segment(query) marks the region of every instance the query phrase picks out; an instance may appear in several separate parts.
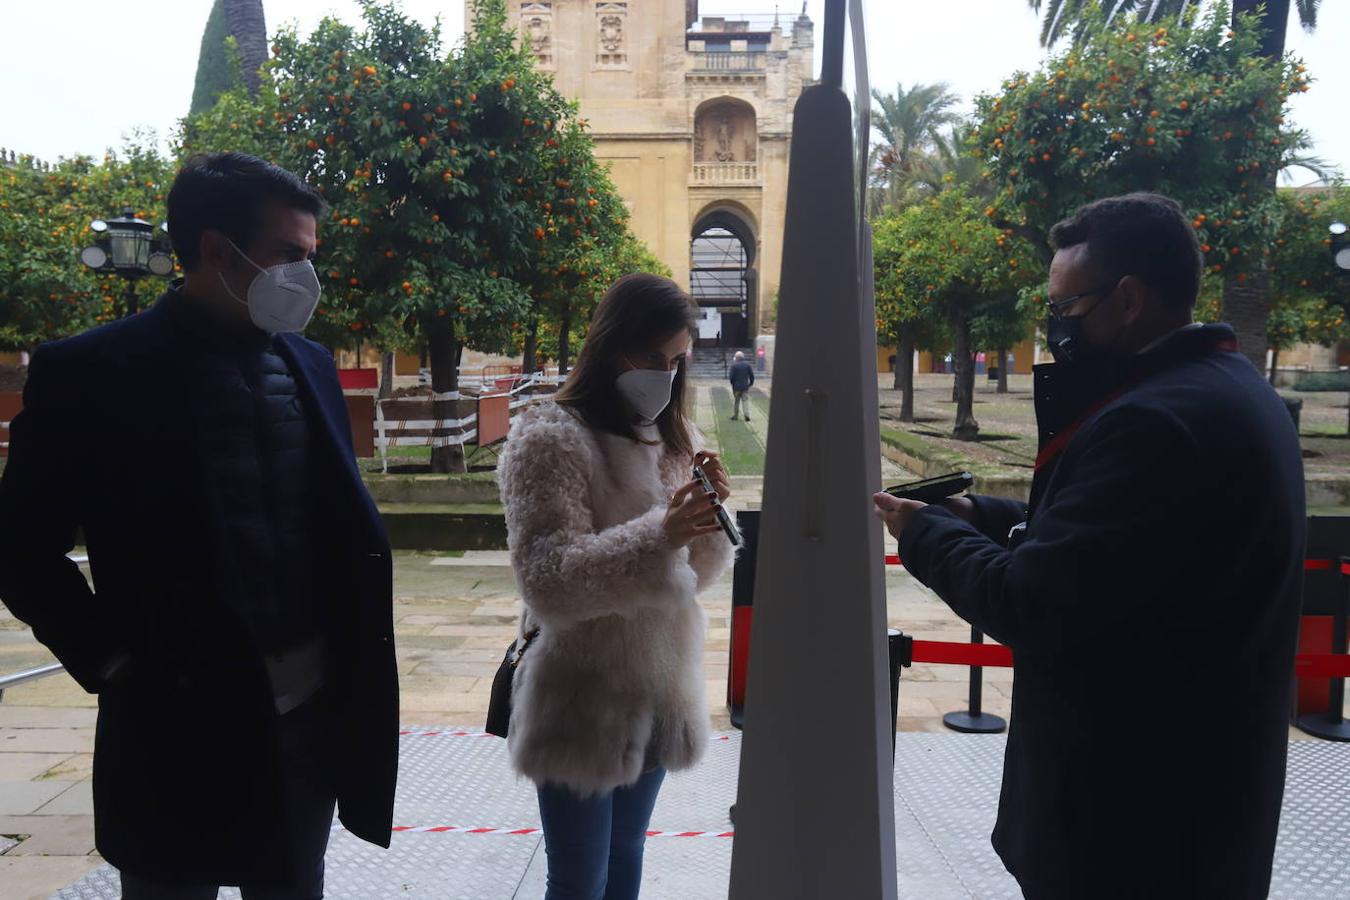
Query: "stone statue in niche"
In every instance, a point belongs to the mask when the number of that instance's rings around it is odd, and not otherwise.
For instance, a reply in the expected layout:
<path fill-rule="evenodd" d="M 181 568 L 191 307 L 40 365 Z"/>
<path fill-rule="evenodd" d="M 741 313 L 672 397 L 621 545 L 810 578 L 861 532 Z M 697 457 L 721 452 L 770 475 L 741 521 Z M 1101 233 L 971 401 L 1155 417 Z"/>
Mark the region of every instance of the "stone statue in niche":
<path fill-rule="evenodd" d="M 720 162 L 734 161 L 735 157 L 731 144 L 732 134 L 732 123 L 724 112 L 718 116 L 715 125 L 715 159 Z"/>
<path fill-rule="evenodd" d="M 618 15 L 605 15 L 600 18 L 599 26 L 600 30 L 600 42 L 604 52 L 610 54 L 618 53 L 621 48 L 623 39 L 623 18 Z"/>

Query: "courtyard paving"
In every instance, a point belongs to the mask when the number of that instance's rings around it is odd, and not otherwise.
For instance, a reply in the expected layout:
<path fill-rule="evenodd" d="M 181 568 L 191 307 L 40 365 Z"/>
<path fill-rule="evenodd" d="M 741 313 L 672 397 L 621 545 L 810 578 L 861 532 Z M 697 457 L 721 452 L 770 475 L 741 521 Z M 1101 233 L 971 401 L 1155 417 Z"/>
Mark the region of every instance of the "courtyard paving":
<path fill-rule="evenodd" d="M 90 785 L 96 701 L 64 673 L 7 691 L 0 703 L 0 834 L 14 837 L 0 839 L 0 880 L 5 898 L 44 898 L 102 863 L 94 851 Z M 395 612 L 402 723 L 481 728 L 486 712 L 492 676 L 514 632 L 518 601 L 506 553 L 486 550 L 452 557 L 400 551 L 395 563 Z M 966 691 L 963 669 L 918 666 L 904 675 L 899 723 L 902 730 L 941 731 L 940 714 L 960 707 Z M 923 638 L 963 640 L 967 629 L 940 601 L 901 570 L 891 569 L 887 574 L 889 623 Z M 730 634 L 731 584 L 729 575 L 700 598 L 709 618 L 704 667 L 711 721 L 715 730 L 730 729 L 725 700 Z M 33 638 L 30 631 L 0 608 L 0 672 L 12 672 L 50 661 L 50 655 Z M 1010 672 L 988 670 L 986 709 L 1007 715 Z"/>

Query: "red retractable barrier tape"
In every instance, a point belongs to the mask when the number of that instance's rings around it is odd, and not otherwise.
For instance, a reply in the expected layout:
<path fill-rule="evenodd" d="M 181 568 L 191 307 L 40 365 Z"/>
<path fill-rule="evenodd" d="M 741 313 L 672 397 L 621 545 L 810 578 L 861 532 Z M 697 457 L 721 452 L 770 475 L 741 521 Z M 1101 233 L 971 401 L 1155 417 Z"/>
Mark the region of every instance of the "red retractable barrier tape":
<path fill-rule="evenodd" d="M 1011 650 L 1004 645 L 914 640 L 912 644 L 912 663 L 943 664 L 988 667 L 1011 667 L 1014 663 Z M 1327 653 L 1299 653 L 1295 659 L 1295 676 L 1301 678 L 1350 678 L 1350 655 Z"/>
<path fill-rule="evenodd" d="M 912 662 L 919 663 L 963 665 L 985 667 L 1010 667 L 1014 664 L 1011 650 L 1005 646 L 997 644 L 976 644 L 949 642 L 913 640 Z"/>
<path fill-rule="evenodd" d="M 1333 570 L 1339 568 L 1340 574 L 1345 575 L 1350 575 L 1350 564 L 1344 563 L 1338 563 L 1337 561 L 1328 559 L 1305 559 L 1304 566 L 1305 571 L 1324 571 Z"/>
<path fill-rule="evenodd" d="M 1299 653 L 1295 659 L 1295 676 L 1299 678 L 1350 678 L 1350 655 L 1326 653 Z"/>

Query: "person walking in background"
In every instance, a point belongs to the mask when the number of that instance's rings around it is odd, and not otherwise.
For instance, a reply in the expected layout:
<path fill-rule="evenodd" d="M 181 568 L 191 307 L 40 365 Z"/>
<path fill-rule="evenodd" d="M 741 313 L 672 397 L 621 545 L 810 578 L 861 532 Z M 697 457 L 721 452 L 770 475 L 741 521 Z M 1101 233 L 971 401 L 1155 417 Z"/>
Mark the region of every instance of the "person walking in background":
<path fill-rule="evenodd" d="M 1036 368 L 1036 414 L 1042 440 L 1028 503 L 989 497 L 962 498 L 930 506 L 881 494 L 874 498 L 908 570 L 972 624 L 1012 649 L 1016 663 L 1012 711 L 994 846 L 1028 898 L 1267 897 L 1281 808 L 1306 524 L 1299 438 L 1281 398 L 1238 350 L 1231 327 L 1191 323 L 1202 274 L 1202 253 L 1189 219 L 1174 201 L 1155 194 L 1133 194 L 1094 202 L 1053 228 L 1047 342 L 1057 362 Z"/>
<path fill-rule="evenodd" d="M 514 675 L 508 745 L 513 767 L 536 783 L 547 858 L 547 900 L 630 900 L 638 896 L 646 831 L 665 772 L 695 765 L 710 740 L 703 671 L 704 613 L 694 596 L 718 579 L 731 564 L 733 549 L 716 520 L 717 507 L 730 493 L 726 471 L 686 416 L 687 358 L 696 329 L 697 306 L 672 280 L 640 273 L 617 281 L 597 307 L 582 353 L 554 403 L 528 410 L 514 422 L 498 468 L 512 564 L 523 599 L 521 632 L 527 638 Z M 716 492 L 707 495 L 690 476 L 694 464 L 701 464 Z"/>
<path fill-rule="evenodd" d="M 735 351 L 733 364 L 728 371 L 728 377 L 732 388 L 734 399 L 734 406 L 732 420 L 737 420 L 743 411 L 745 421 L 750 421 L 750 403 L 748 397 L 748 393 L 755 380 L 753 367 L 745 359 L 744 353 L 740 351 Z"/>
<path fill-rule="evenodd" d="M 389 846 L 397 762 L 398 684 L 393 642 L 391 554 L 385 530 L 355 466 L 346 407 L 330 352 L 300 336 L 319 301 L 320 285 L 311 262 L 326 203 L 294 174 L 254 157 L 230 153 L 193 157 L 177 175 L 167 200 L 170 237 L 185 274 L 146 312 L 39 349 L 33 360 L 0 489 L 0 597 L 99 702 L 93 784 L 97 850 L 119 871 L 125 900 L 215 898 L 221 885 L 241 885 L 243 897 L 307 900 L 323 896 L 325 854 L 336 804 L 346 830 L 374 844 Z M 93 589 L 67 555 L 82 529 L 93 574 Z M 101 436 L 96 453 L 89 453 L 90 434 Z"/>

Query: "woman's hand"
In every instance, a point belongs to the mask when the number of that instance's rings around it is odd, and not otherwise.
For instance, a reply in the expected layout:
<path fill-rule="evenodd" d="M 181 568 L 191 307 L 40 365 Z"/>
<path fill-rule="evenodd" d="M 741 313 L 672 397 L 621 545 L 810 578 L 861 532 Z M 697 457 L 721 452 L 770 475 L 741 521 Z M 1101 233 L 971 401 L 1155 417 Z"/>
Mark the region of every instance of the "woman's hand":
<path fill-rule="evenodd" d="M 702 467 L 705 474 L 715 489 L 719 502 L 725 502 L 731 494 L 731 488 L 728 473 L 719 458 L 717 453 L 706 450 L 702 450 L 694 456 L 694 464 Z"/>
<path fill-rule="evenodd" d="M 671 500 L 662 526 L 671 545 L 676 548 L 687 546 L 694 538 L 721 530 L 716 518 L 717 495 L 703 492 L 701 484 L 695 480 L 682 487 Z"/>

